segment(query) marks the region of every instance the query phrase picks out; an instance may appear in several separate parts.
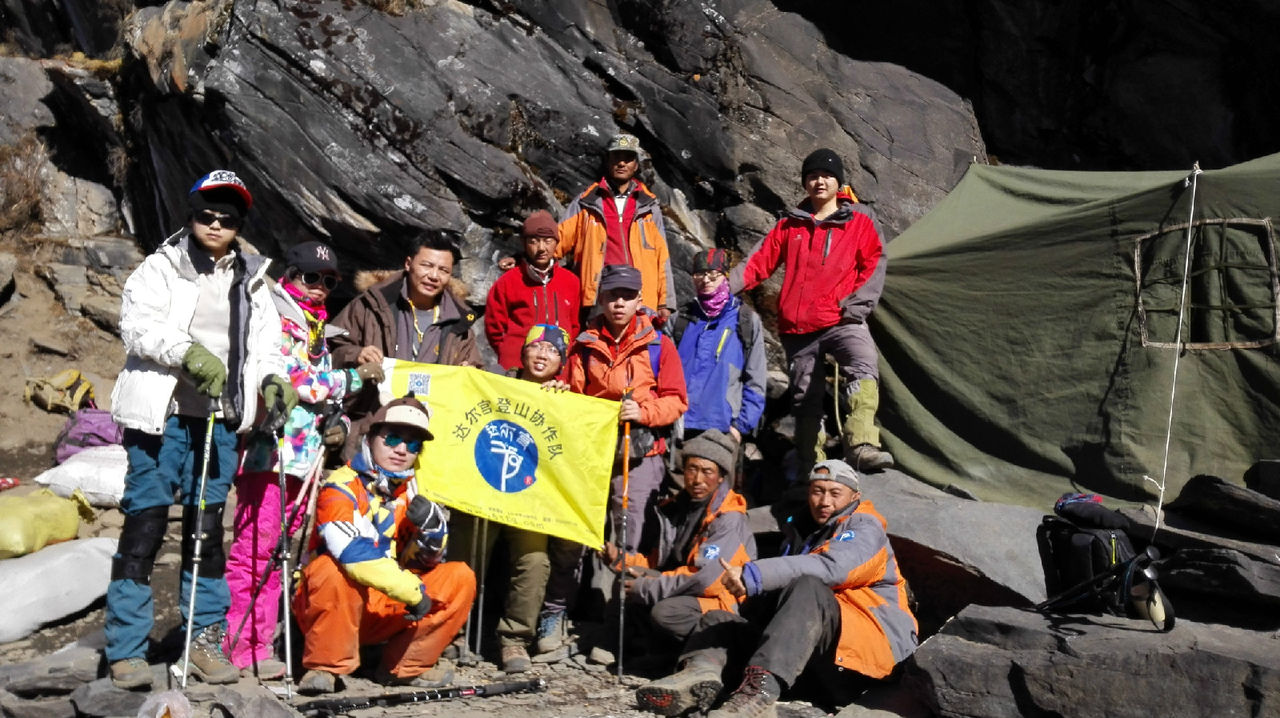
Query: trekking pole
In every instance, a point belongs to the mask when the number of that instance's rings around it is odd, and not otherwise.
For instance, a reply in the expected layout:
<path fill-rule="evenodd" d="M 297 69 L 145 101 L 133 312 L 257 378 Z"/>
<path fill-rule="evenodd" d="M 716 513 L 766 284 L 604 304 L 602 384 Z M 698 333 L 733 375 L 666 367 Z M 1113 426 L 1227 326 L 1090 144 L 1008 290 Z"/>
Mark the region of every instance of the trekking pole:
<path fill-rule="evenodd" d="M 277 454 L 279 490 L 281 531 L 279 542 L 281 582 L 283 610 L 284 661 L 285 665 L 284 680 L 286 701 L 292 701 L 292 664 L 290 598 L 290 542 L 288 538 L 288 532 L 290 524 L 286 508 L 287 498 L 287 479 L 285 467 L 285 436 L 282 424 L 277 430 Z"/>
<path fill-rule="evenodd" d="M 476 612 L 475 641 L 474 651 L 478 656 L 481 652 L 483 636 L 482 630 L 485 590 L 485 576 L 487 572 L 488 547 L 487 538 L 488 520 L 478 517 L 480 538 L 479 543 L 480 549 L 477 563 L 472 565 L 476 567 L 478 586 L 478 595 Z"/>
<path fill-rule="evenodd" d="M 425 690 L 409 692 L 389 692 L 371 696 L 314 700 L 294 706 L 301 715 L 321 718 L 348 714 L 352 711 L 375 707 L 384 707 L 474 697 L 487 697 L 515 693 L 547 691 L 547 681 L 543 677 L 529 680 L 495 683 L 485 685 Z"/>
<path fill-rule="evenodd" d="M 630 436 L 631 422 L 626 420 L 623 424 L 623 445 L 622 468 L 623 473 L 622 508 L 619 553 L 620 564 L 618 578 L 618 610 L 619 620 L 618 633 L 617 678 L 621 681 L 623 676 L 625 597 L 625 591 L 628 511 L 629 507 L 629 480 Z M 623 400 L 631 399 L 631 388 L 629 387 L 624 391 Z"/>
<path fill-rule="evenodd" d="M 838 426 L 843 434 L 844 421 L 840 412 L 840 374 L 838 361 L 832 355 L 825 355 L 825 361 L 832 367 L 835 418 Z"/>
<path fill-rule="evenodd" d="M 206 425 L 198 495 L 197 511 L 194 528 L 195 534 L 192 561 L 192 576 L 188 606 L 188 612 L 181 681 L 181 688 L 186 689 L 188 681 L 190 662 L 190 648 L 193 635 L 195 605 L 203 539 L 203 519 L 205 508 L 206 489 L 216 413 L 216 408 L 211 405 Z"/>

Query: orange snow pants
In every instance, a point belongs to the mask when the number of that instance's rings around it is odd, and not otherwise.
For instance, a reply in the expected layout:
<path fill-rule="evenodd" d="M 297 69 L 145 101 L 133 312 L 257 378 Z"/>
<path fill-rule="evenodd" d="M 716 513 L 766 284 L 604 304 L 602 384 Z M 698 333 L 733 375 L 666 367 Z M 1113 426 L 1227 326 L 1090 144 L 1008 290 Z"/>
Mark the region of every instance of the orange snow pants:
<path fill-rule="evenodd" d="M 319 669 L 341 675 L 352 674 L 359 665 L 359 646 L 385 642 L 380 666 L 400 678 L 413 678 L 431 668 L 465 623 L 476 595 L 476 580 L 473 572 L 465 563 L 456 561 L 442 563 L 421 577 L 426 593 L 434 602 L 431 612 L 420 621 L 410 622 L 405 619 L 406 605 L 375 589 L 358 584 L 349 579 L 332 557 L 322 553 L 307 565 L 293 602 L 296 619 L 306 639 L 302 662 L 306 669 Z"/>

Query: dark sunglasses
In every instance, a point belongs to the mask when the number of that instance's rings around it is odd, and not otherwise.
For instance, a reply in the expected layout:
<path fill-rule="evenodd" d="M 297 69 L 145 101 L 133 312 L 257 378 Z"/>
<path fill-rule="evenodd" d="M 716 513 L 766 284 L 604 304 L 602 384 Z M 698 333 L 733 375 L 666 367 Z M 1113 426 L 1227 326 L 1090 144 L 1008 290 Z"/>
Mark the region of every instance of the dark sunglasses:
<path fill-rule="evenodd" d="M 411 453 L 420 453 L 424 442 L 421 438 L 410 440 L 396 433 L 388 433 L 383 436 L 383 441 L 387 447 L 393 448 L 403 443 L 407 451 Z"/>
<path fill-rule="evenodd" d="M 322 283 L 326 290 L 332 290 L 337 287 L 341 280 L 339 276 L 312 271 L 301 273 L 301 281 L 308 286 L 315 286 Z"/>
<path fill-rule="evenodd" d="M 216 222 L 224 229 L 234 230 L 239 228 L 242 222 L 240 218 L 233 215 L 215 212 L 210 210 L 201 210 L 195 214 L 194 221 L 200 225 L 210 226 Z"/>

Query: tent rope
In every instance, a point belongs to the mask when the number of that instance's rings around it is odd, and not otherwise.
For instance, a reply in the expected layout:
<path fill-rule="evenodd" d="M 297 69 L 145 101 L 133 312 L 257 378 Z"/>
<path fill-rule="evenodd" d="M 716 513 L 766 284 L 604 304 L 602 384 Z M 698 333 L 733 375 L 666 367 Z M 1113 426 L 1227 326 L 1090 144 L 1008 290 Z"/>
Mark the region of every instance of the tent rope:
<path fill-rule="evenodd" d="M 1170 406 L 1168 416 L 1160 482 L 1158 482 L 1158 495 L 1155 522 L 1152 534 L 1152 541 L 1161 527 L 1166 486 L 1176 395 L 1177 380 L 1182 350 L 1182 335 L 1186 309 L 1186 297 L 1190 266 L 1195 204 L 1198 185 L 1198 178 L 1203 172 L 1195 161 L 1190 175 L 1183 181 L 1184 187 L 1191 186 L 1191 196 L 1185 246 L 1184 269 L 1180 287 L 1178 320 L 1174 344 L 1175 350 L 1170 393 Z M 1145 480 L 1157 483 L 1149 476 L 1144 476 Z"/>

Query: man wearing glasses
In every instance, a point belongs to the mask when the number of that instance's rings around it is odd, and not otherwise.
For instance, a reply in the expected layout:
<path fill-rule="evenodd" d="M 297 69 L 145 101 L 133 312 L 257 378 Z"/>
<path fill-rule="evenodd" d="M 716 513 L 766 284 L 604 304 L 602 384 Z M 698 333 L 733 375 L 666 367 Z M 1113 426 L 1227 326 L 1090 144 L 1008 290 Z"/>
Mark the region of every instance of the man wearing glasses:
<path fill-rule="evenodd" d="M 346 419 L 340 415 L 340 402 L 347 394 L 359 391 L 367 380 L 381 381 L 383 372 L 380 363 L 368 363 L 354 369 L 334 368 L 325 338 L 339 330 L 329 325 L 325 301 L 341 279 L 334 249 L 317 241 L 297 244 L 285 254 L 286 268 L 280 280 L 272 286 L 272 298 L 281 318 L 279 348 L 290 383 L 301 399 L 287 416 L 268 417 L 269 427 L 282 433 L 284 452 L 279 451 L 276 437 L 259 431 L 247 440 L 241 470 L 235 480 L 237 499 L 233 540 L 228 557 L 226 575 L 231 594 L 226 652 L 238 669 L 252 668 L 259 678 L 277 678 L 285 673 L 285 665 L 272 654 L 280 600 L 280 579 L 271 562 L 280 537 L 282 511 L 293 519 L 290 534 L 305 520 L 297 505 L 304 480 L 319 468 L 323 446 L 340 449 L 347 435 Z M 286 496 L 280 496 L 278 477 L 281 470 L 287 475 Z M 324 428 L 328 415 L 337 419 Z M 262 588 L 255 598 L 254 591 L 262 582 Z M 261 576 L 269 572 L 265 584 Z"/>
<path fill-rule="evenodd" d="M 190 596 L 194 593 L 189 672 L 208 683 L 234 683 L 240 674 L 223 653 L 222 642 L 229 597 L 224 572 L 222 513 L 238 462 L 237 435 L 255 426 L 260 387 L 269 413 L 289 414 L 298 398 L 284 373 L 283 359 L 277 348 L 281 322 L 271 297 L 266 258 L 237 251 L 236 238 L 253 199 L 236 173 L 219 169 L 198 179 L 188 194 L 190 224 L 158 247 L 125 282 L 119 330 L 128 356 L 112 393 L 112 415 L 123 428 L 129 467 L 121 507 L 126 515 L 107 593 L 105 651 L 113 683 L 120 688 L 148 688 L 153 678 L 145 656 L 154 619 L 150 575 L 168 525 L 169 508 L 178 493 L 183 506 L 181 610 L 186 624 Z M 196 535 L 203 534 L 197 579 L 193 581 Z M 204 494 L 200 493 L 202 459 L 208 460 Z"/>
<path fill-rule="evenodd" d="M 758 314 L 730 293 L 727 275 L 730 265 L 728 254 L 723 249 L 707 249 L 696 254 L 691 268 L 696 297 L 683 306 L 672 325 L 672 336 L 678 347 L 689 393 L 689 409 L 681 419 L 683 440 L 690 439 L 707 430 L 714 429 L 729 435 L 740 447 L 743 436 L 754 432 L 763 414 L 767 381 L 767 369 L 761 321 Z"/>
<path fill-rule="evenodd" d="M 318 532 L 312 541 L 313 558 L 307 565 L 292 606 L 306 641 L 302 663 L 307 670 L 297 687 L 301 694 L 335 692 L 339 676 L 350 675 L 360 666 L 360 646 L 384 643 L 374 680 L 387 685 L 439 688 L 453 682 L 453 665 L 439 657 L 467 620 L 476 592 L 476 576 L 464 562 L 444 560 L 448 531 L 445 509 L 418 494 L 414 465 L 425 441 L 433 440 L 429 426 L 430 412 L 426 405 L 411 396 L 390 401 L 373 415 L 370 428 L 350 463 L 329 476 L 318 494 L 316 513 Z"/>
<path fill-rule="evenodd" d="M 481 367 L 483 363 L 472 326 L 478 315 L 450 285 L 461 258 L 461 252 L 444 231 L 424 231 L 413 239 L 404 263 L 404 270 L 364 291 L 336 316 L 333 323 L 348 333 L 332 338 L 332 349 L 335 365 L 352 368 L 392 358 L 428 363 Z M 347 413 L 354 423 L 342 454 L 345 461 L 352 457 L 368 424 L 368 417 L 378 406 L 376 392 L 363 391 L 347 404 Z"/>

